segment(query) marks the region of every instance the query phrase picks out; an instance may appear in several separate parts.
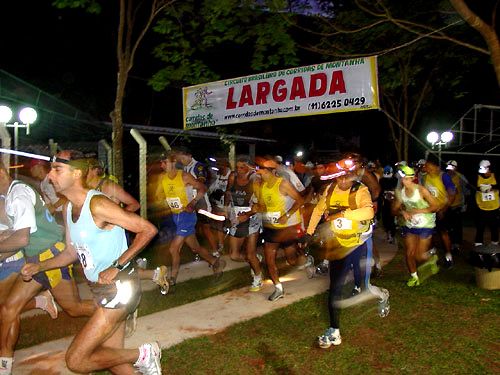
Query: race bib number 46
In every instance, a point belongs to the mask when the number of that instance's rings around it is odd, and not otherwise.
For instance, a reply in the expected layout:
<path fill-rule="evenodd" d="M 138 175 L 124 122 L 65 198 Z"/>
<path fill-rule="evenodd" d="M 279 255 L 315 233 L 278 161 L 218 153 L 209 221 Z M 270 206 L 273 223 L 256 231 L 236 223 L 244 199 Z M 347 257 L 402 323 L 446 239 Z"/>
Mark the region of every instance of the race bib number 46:
<path fill-rule="evenodd" d="M 180 209 L 183 207 L 181 202 L 180 198 L 166 198 L 167 203 L 170 208 L 175 209 Z"/>

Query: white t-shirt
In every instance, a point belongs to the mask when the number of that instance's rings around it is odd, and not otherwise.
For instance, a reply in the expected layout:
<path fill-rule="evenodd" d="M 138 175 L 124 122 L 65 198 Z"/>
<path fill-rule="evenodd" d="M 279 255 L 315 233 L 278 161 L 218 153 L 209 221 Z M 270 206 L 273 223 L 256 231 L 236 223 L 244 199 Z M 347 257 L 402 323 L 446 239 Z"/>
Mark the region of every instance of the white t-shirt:
<path fill-rule="evenodd" d="M 26 185 L 22 183 L 17 183 L 17 181 L 13 181 L 8 190 L 5 200 L 5 210 L 11 222 L 9 227 L 14 230 L 17 230 L 30 227 L 30 233 L 33 233 L 37 231 L 35 212 L 36 196 L 34 191 Z"/>

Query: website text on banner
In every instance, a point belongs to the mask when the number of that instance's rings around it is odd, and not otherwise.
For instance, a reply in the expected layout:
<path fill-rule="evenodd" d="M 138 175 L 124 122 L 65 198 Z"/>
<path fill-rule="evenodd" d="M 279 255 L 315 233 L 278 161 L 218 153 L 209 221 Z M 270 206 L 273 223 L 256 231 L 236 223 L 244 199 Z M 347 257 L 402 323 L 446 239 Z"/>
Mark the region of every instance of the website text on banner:
<path fill-rule="evenodd" d="M 203 84 L 183 88 L 184 130 L 235 123 L 264 120 L 283 117 L 313 115 L 337 112 L 375 109 L 379 108 L 376 56 L 360 58 L 287 69 Z"/>

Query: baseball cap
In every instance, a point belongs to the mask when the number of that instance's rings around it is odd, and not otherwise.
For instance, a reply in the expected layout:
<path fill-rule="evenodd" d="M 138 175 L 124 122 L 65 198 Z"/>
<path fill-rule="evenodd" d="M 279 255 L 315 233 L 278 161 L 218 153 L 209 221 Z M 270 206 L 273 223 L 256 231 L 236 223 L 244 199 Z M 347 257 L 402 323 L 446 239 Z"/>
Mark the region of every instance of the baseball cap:
<path fill-rule="evenodd" d="M 491 164 L 489 161 L 490 160 L 482 160 L 479 164 L 479 173 L 487 173 Z"/>
<path fill-rule="evenodd" d="M 454 160 L 449 160 L 447 163 L 446 169 L 449 170 L 454 170 L 458 167 L 458 163 Z"/>
<path fill-rule="evenodd" d="M 399 169 L 398 173 L 402 176 L 400 177 L 411 177 L 415 176 L 415 172 L 414 169 L 408 166 L 403 166 Z"/>
<path fill-rule="evenodd" d="M 385 165 L 383 172 L 384 176 L 390 176 L 388 177 L 392 176 L 393 172 L 393 168 L 389 165 L 387 165 L 386 167 Z"/>
<path fill-rule="evenodd" d="M 417 163 L 417 166 L 421 167 L 422 166 L 425 164 L 425 159 L 419 159 Z"/>

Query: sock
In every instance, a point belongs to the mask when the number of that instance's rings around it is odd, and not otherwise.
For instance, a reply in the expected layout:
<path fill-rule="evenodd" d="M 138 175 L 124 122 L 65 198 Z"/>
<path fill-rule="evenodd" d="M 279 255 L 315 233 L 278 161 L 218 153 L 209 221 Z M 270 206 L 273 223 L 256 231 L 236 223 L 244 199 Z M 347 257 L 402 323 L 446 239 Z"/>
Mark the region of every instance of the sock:
<path fill-rule="evenodd" d="M 417 272 L 413 272 L 412 274 L 411 272 L 411 277 L 416 278 L 418 279 L 418 275 Z"/>
<path fill-rule="evenodd" d="M 275 288 L 280 290 L 282 293 L 283 289 L 282 283 L 277 283 L 276 285 L 275 283 Z"/>
<path fill-rule="evenodd" d="M 325 259 L 324 261 L 323 259 L 323 265 L 329 266 L 327 265 L 329 265 L 329 261 Z"/>
<path fill-rule="evenodd" d="M 0 369 L 4 369 L 10 371 L 12 370 L 13 357 L 0 357 Z"/>
<path fill-rule="evenodd" d="M 154 281 L 158 279 L 159 267 L 157 267 L 154 271 L 154 273 L 152 279 Z"/>
<path fill-rule="evenodd" d="M 254 278 L 254 282 L 256 282 L 256 283 L 261 281 L 262 279 L 262 274 L 257 274 L 259 275 L 255 275 Z"/>
<path fill-rule="evenodd" d="M 452 261 L 453 257 L 452 259 L 452 255 L 451 253 L 447 253 L 446 252 L 445 257 L 447 261 Z"/>
<path fill-rule="evenodd" d="M 39 309 L 45 310 L 47 306 L 47 299 L 46 297 L 41 295 L 37 295 L 36 297 L 35 295 L 35 306 L 38 310 Z"/>

